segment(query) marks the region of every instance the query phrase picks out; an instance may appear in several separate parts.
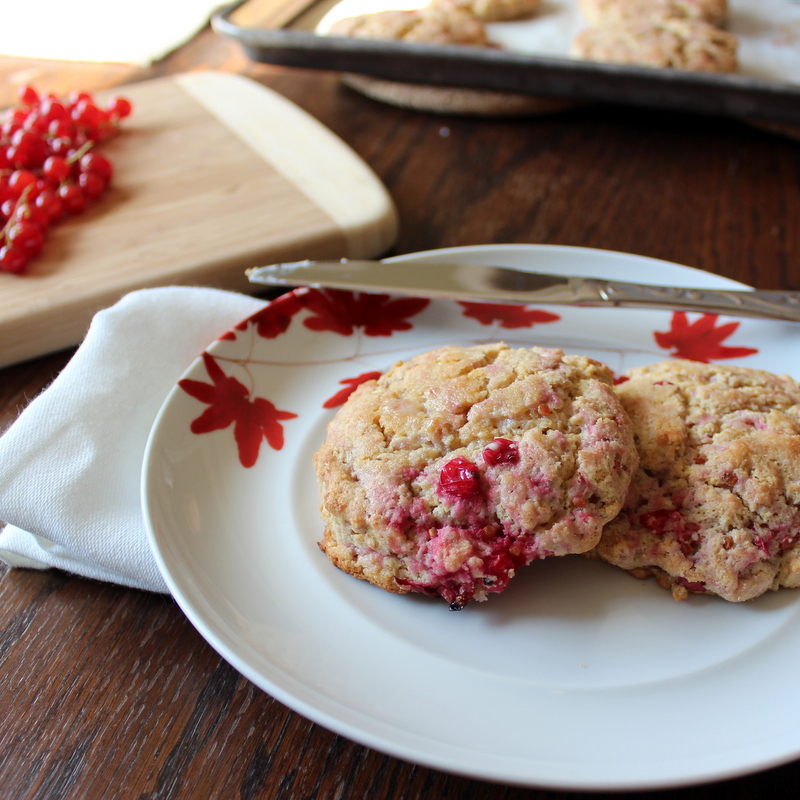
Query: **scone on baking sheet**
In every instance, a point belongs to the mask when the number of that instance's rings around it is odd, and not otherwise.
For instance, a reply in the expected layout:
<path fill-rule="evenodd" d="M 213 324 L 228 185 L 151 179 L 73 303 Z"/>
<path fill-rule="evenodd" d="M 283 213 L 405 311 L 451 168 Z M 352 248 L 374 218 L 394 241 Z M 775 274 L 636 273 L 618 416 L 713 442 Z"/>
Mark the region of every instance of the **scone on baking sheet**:
<path fill-rule="evenodd" d="M 531 16 L 541 8 L 541 0 L 431 0 L 430 6 L 454 6 L 468 10 L 479 19 L 488 22 L 509 21 L 523 19 Z"/>
<path fill-rule="evenodd" d="M 339 20 L 332 25 L 328 33 L 333 36 L 402 41 L 433 44 L 447 44 L 477 46 L 490 46 L 484 24 L 469 10 L 457 6 L 449 1 L 416 10 L 390 10 L 360 15 Z"/>
<path fill-rule="evenodd" d="M 335 36 L 374 39 L 402 39 L 418 21 L 419 16 L 418 12 L 403 10 L 386 10 L 381 12 L 369 13 L 345 18 L 335 21 L 330 29 L 329 34 Z"/>
<path fill-rule="evenodd" d="M 604 524 L 618 513 L 638 459 L 630 423 L 612 388 L 612 371 L 593 359 L 540 348 L 511 348 L 501 343 L 463 347 L 446 346 L 397 364 L 379 378 L 359 386 L 329 425 L 326 440 L 314 458 L 325 530 L 320 547 L 336 567 L 393 593 L 417 592 L 443 598 L 455 609 L 503 590 L 519 568 L 538 558 L 584 552 L 597 544 Z"/>
<path fill-rule="evenodd" d="M 589 24 L 598 26 L 618 24 L 629 19 L 647 19 L 651 21 L 660 19 L 666 16 L 700 20 L 718 26 L 724 23 L 728 11 L 727 0 L 579 0 L 578 9 Z"/>
<path fill-rule="evenodd" d="M 708 592 L 730 601 L 747 601 L 771 589 L 800 586 L 800 385 L 791 378 L 758 370 L 685 361 L 669 361 L 629 371 L 630 379 L 616 388 L 633 425 L 641 462 L 620 515 L 606 527 L 599 545 L 589 554 L 643 577 L 651 573 L 680 600 L 691 592 Z"/>
<path fill-rule="evenodd" d="M 572 40 L 570 51 L 572 57 L 592 61 L 618 63 L 651 67 L 722 73 L 735 72 L 738 67 L 737 53 L 738 41 L 735 35 L 700 20 L 665 16 L 657 19 L 630 19 L 617 24 L 602 25 L 581 30 Z"/>

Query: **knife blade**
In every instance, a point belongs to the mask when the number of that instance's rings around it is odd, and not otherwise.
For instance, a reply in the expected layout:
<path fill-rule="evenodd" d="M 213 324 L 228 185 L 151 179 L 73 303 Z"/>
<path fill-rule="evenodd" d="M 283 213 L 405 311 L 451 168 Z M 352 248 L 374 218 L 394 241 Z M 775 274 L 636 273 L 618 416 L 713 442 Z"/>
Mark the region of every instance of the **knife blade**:
<path fill-rule="evenodd" d="M 305 261 L 282 263 L 248 269 L 246 273 L 250 282 L 275 286 L 304 286 L 496 303 L 573 305 L 578 306 L 656 308 L 777 319 L 800 323 L 800 292 L 711 289 L 642 284 L 597 278 L 530 272 L 507 267 L 450 263 L 396 262 L 343 259 L 339 261 Z"/>

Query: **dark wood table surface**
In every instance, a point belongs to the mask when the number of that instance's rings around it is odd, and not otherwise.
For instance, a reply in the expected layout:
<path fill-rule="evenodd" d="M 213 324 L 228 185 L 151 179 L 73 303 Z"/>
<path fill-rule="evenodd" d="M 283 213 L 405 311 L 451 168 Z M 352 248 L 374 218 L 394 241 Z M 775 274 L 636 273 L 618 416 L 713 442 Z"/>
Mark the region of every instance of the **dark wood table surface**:
<path fill-rule="evenodd" d="M 44 90 L 98 89 L 151 76 L 208 68 L 241 72 L 280 92 L 319 119 L 359 153 L 383 180 L 399 208 L 401 230 L 393 254 L 450 246 L 495 243 L 546 243 L 604 248 L 665 259 L 711 271 L 764 289 L 800 288 L 800 143 L 737 121 L 593 106 L 552 117 L 496 119 L 434 115 L 383 105 L 345 88 L 334 74 L 252 64 L 234 44 L 206 31 L 150 69 L 0 58 L 0 105 L 15 101 L 14 86 L 29 82 Z M 212 651 L 169 597 L 93 582 L 55 571 L 4 570 L 0 574 L 0 797 L 96 800 L 115 798 L 328 798 L 332 800 L 466 798 L 485 800 L 553 800 L 578 794 L 493 784 L 406 763 L 351 742 L 301 717 L 254 686 Z M 800 778 L 800 761 L 722 783 L 633 795 L 688 799 L 795 798 Z M 73 354 L 70 350 L 0 370 L 0 425 L 3 429 L 59 371 Z M 663 723 L 680 736 L 680 718 L 702 725 L 688 707 Z M 766 702 L 780 703 L 767 686 L 759 686 Z"/>

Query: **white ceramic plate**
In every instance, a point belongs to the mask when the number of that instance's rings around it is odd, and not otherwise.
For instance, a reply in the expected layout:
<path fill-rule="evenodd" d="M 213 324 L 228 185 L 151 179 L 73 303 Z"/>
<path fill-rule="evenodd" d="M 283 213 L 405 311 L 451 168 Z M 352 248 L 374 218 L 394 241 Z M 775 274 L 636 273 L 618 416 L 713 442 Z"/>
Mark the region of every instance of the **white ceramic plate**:
<path fill-rule="evenodd" d="M 355 378 L 444 343 L 492 341 L 553 346 L 601 358 L 617 371 L 679 354 L 800 375 L 800 327 L 775 322 L 706 318 L 663 311 L 556 308 L 513 310 L 507 322 L 480 320 L 458 302 L 396 303 L 361 297 L 361 305 L 315 291 L 301 303 L 287 298 L 273 305 L 259 326 L 249 320 L 209 347 L 167 398 L 152 431 L 143 466 L 143 510 L 155 556 L 178 603 L 206 640 L 248 679 L 297 712 L 359 743 L 422 765 L 499 782 L 564 789 L 616 790 L 662 788 L 732 777 L 800 756 L 800 693 L 795 672 L 800 643 L 800 594 L 785 590 L 742 605 L 697 595 L 680 604 L 652 581 L 637 581 L 618 569 L 576 557 L 539 561 L 522 571 L 503 594 L 454 614 L 442 601 L 386 593 L 334 569 L 315 545 L 322 532 L 311 460 L 336 409 L 323 407 Z M 611 278 L 710 287 L 737 286 L 722 278 L 668 263 L 611 252 L 552 246 L 486 246 L 443 250 L 403 257 L 431 262 L 451 259 Z"/>

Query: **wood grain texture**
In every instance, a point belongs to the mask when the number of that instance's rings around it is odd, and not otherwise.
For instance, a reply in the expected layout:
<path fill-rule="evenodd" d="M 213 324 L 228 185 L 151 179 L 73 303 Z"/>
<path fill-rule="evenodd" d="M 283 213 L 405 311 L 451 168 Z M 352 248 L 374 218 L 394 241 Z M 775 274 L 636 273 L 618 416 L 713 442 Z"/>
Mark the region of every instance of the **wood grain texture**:
<path fill-rule="evenodd" d="M 678 261 L 768 289 L 800 287 L 800 144 L 731 122 L 592 107 L 547 119 L 492 120 L 429 115 L 382 105 L 341 86 L 336 75 L 248 64 L 234 45 L 204 33 L 157 67 L 163 73 L 208 67 L 236 70 L 261 80 L 323 121 L 370 165 L 389 188 L 400 213 L 401 227 L 394 253 L 465 244 L 536 242 L 607 248 Z M 48 572 L 6 571 L 0 575 L 0 796 L 24 800 L 158 800 L 178 798 L 265 800 L 561 800 L 615 797 L 498 785 L 415 766 L 352 743 L 295 714 L 250 684 L 210 649 L 170 599 Z M 800 762 L 739 779 L 672 791 L 618 795 L 635 800 L 749 800 L 794 797 L 800 777 Z M 6 424 L 57 373 L 68 352 L 0 370 L 0 419 Z M 664 723 L 679 737 L 682 724 L 698 724 L 688 708 Z"/>

